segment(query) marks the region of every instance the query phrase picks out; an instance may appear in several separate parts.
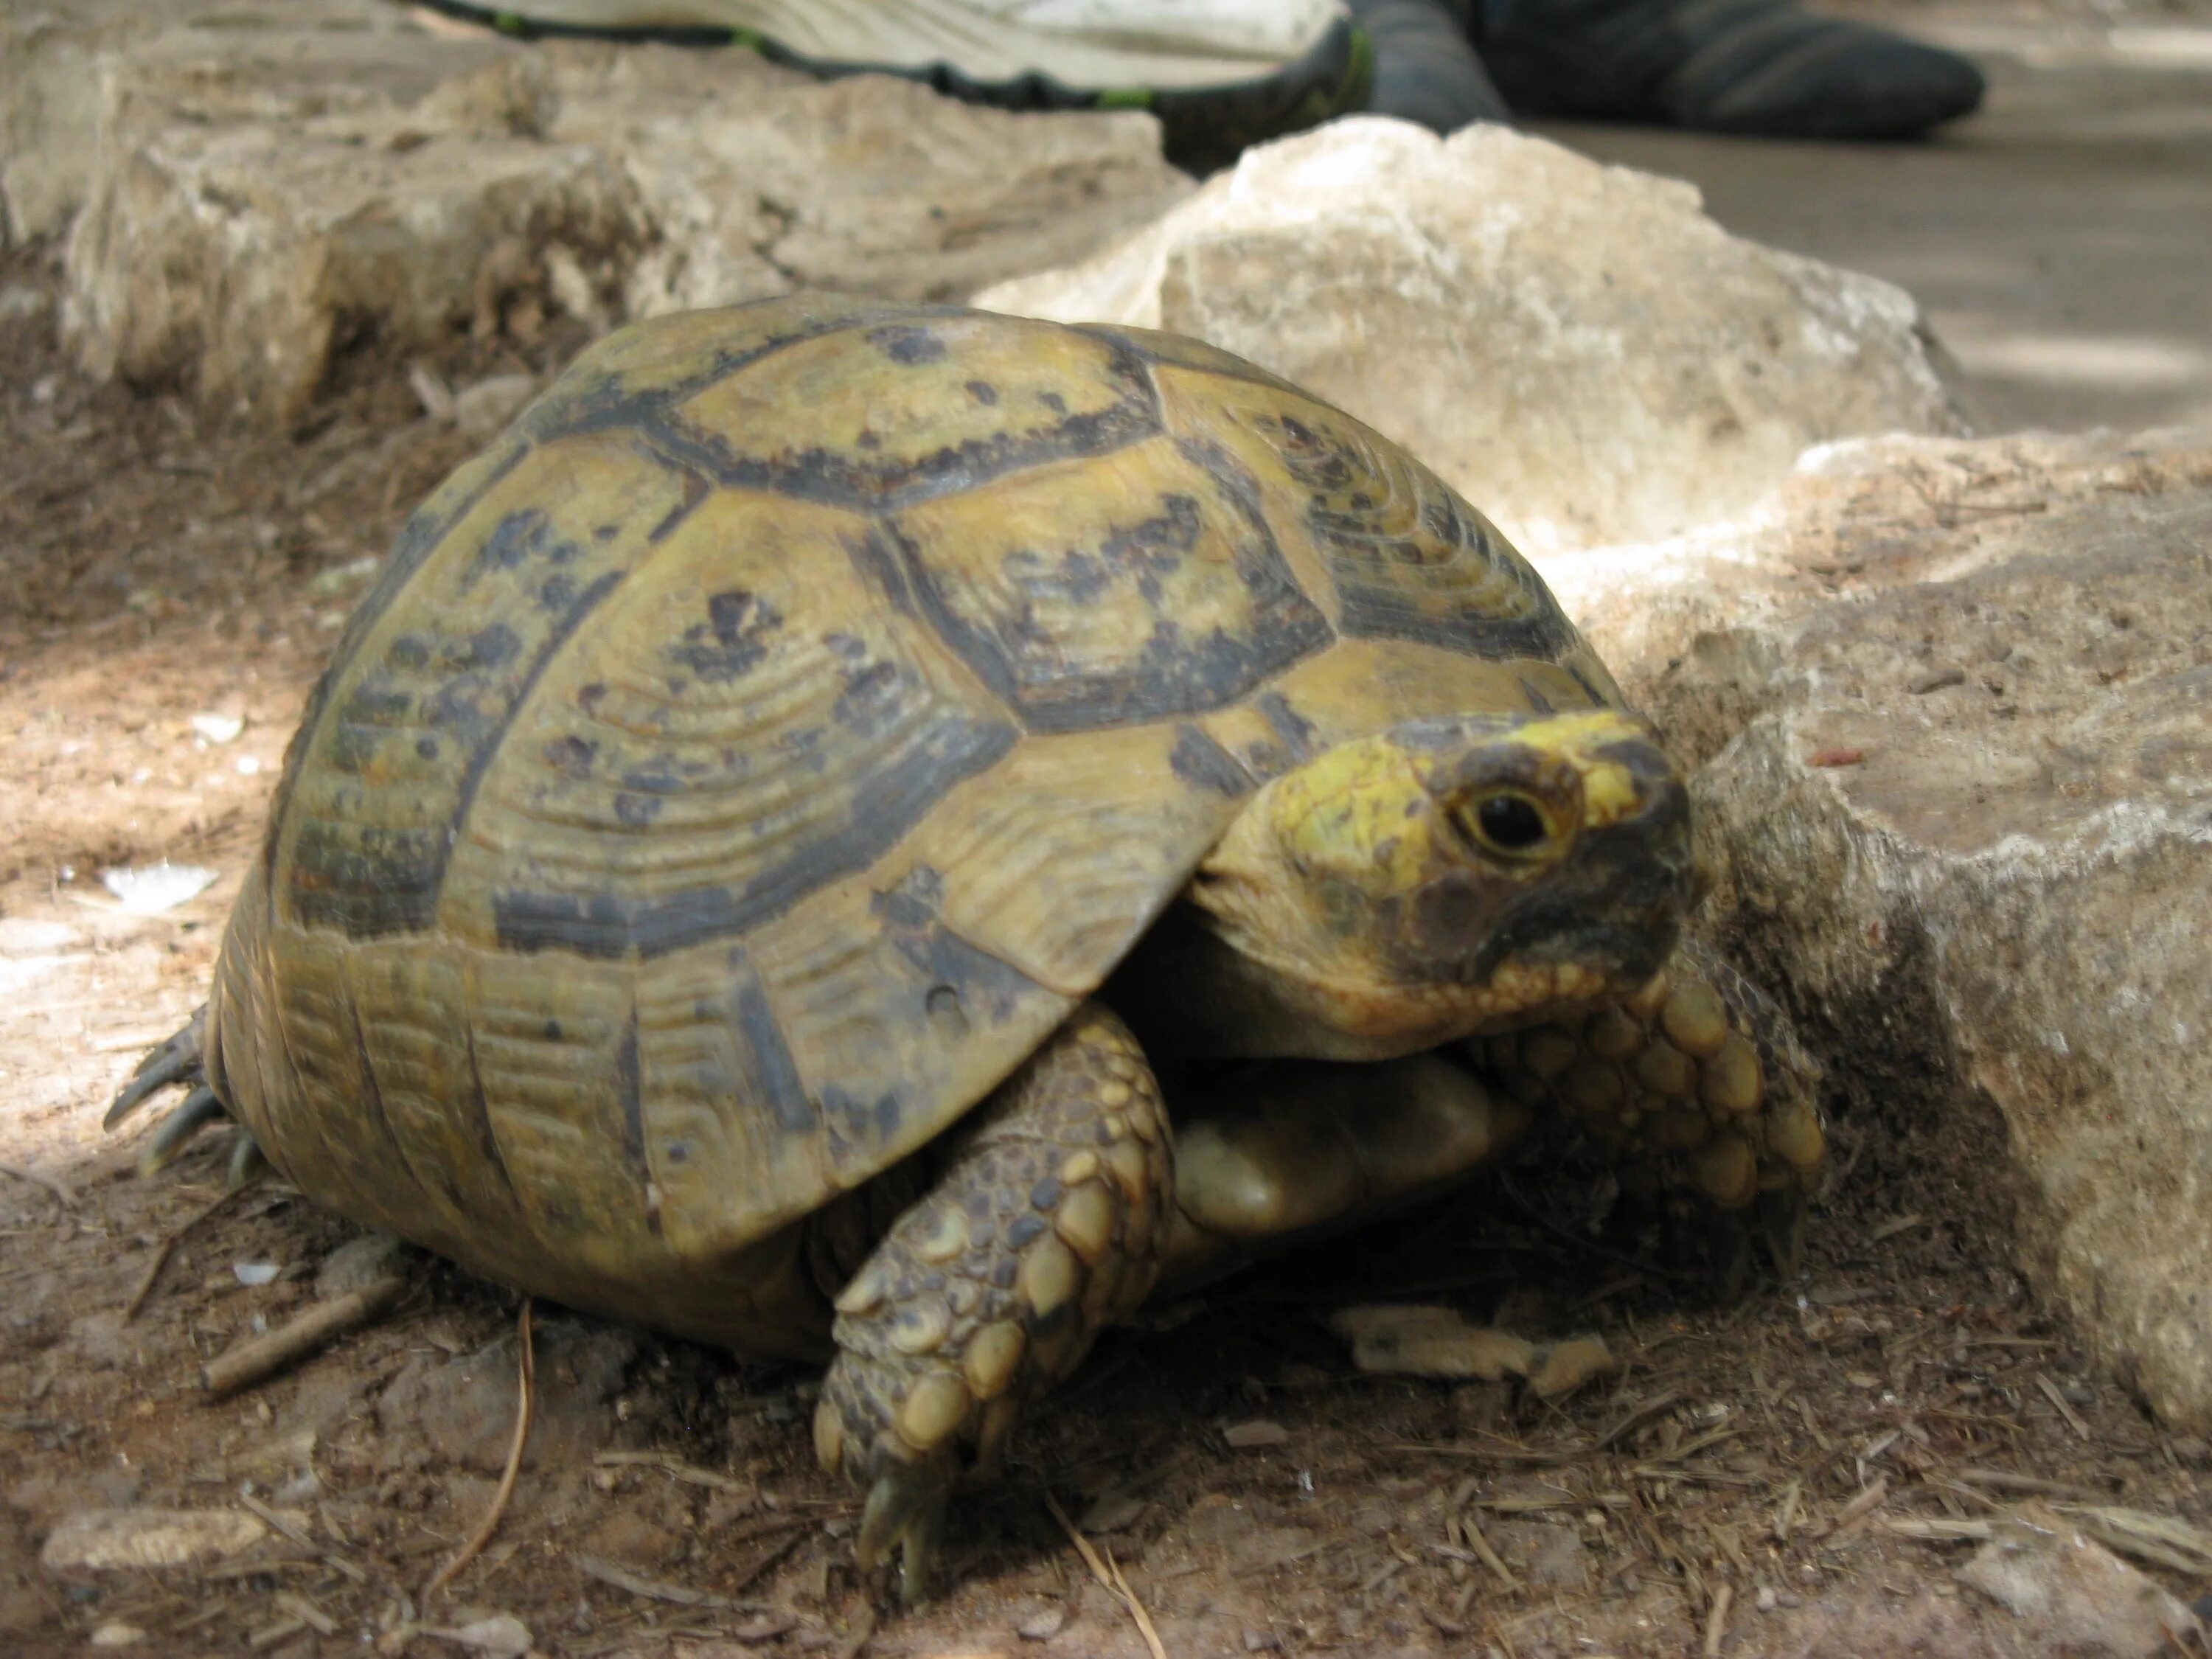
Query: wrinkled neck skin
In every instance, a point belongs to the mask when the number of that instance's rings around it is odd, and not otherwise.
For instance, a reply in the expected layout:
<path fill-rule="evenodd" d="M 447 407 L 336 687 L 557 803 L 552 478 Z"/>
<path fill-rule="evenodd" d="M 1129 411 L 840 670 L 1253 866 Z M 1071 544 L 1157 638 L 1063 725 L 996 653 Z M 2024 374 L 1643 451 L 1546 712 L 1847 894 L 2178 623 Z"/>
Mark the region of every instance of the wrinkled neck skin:
<path fill-rule="evenodd" d="M 1166 1058 L 1385 1060 L 1536 1021 L 1644 984 L 1673 950 L 1690 894 L 1691 855 L 1686 791 L 1648 727 L 1632 715 L 1607 710 L 1550 718 L 1493 716 L 1417 723 L 1332 750 L 1268 785 L 1251 799 L 1181 896 L 1117 975 L 1110 996 L 1154 1053 Z M 1476 827 L 1481 805 L 1504 793 L 1532 805 L 1546 828 L 1538 844 L 1513 850 L 1488 845 Z"/>

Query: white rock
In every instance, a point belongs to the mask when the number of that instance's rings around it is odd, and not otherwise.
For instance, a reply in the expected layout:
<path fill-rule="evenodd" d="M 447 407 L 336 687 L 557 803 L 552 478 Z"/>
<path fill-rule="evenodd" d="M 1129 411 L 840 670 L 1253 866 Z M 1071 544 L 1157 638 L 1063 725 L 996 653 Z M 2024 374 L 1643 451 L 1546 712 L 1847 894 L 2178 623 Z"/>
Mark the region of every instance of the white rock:
<path fill-rule="evenodd" d="M 1024 117 L 964 106 L 910 83 L 871 77 L 821 86 L 746 54 L 449 38 L 362 28 L 343 5 L 319 27 L 90 26 L 50 50 L 84 107 L 65 125 L 81 158 L 25 190 L 23 214 L 50 229 L 82 198 L 66 246 L 63 334 L 88 370 L 141 383 L 180 383 L 204 403 L 278 425 L 300 417 L 335 353 L 356 336 L 434 356 L 462 330 L 532 336 L 544 317 L 567 313 L 599 331 L 635 314 L 837 285 L 900 296 L 951 297 L 1042 262 L 1078 257 L 1177 199 L 1190 185 L 1159 157 L 1157 123 L 1138 112 Z M 27 125 L 38 153 L 64 140 L 24 71 L 0 75 L 0 130 Z"/>
<path fill-rule="evenodd" d="M 2029 1623 L 2039 1641 L 2069 1653 L 2114 1656 L 2114 1659 L 2143 1659 L 2179 1650 L 2203 1632 L 2191 1610 L 2148 1577 L 2054 1517 L 2009 1521 L 1957 1572 L 1958 1577 Z"/>
<path fill-rule="evenodd" d="M 419 1626 L 419 1632 L 497 1659 L 520 1659 L 532 1650 L 532 1640 L 526 1626 L 512 1615 L 502 1613 L 483 1618 L 458 1627 Z"/>
<path fill-rule="evenodd" d="M 1666 536 L 1741 512 L 1782 479 L 1808 444 L 1855 434 L 1951 429 L 1949 404 L 1921 345 L 1913 301 L 1892 285 L 1730 237 L 1705 215 L 1692 185 L 1590 161 L 1550 143 L 1483 124 L 1444 140 L 1404 123 L 1370 118 L 1343 121 L 1255 149 L 1158 222 L 1084 264 L 1006 283 L 977 296 L 986 307 L 1063 320 L 1109 320 L 1196 335 L 1299 383 L 1409 447 L 1532 552 Z"/>
<path fill-rule="evenodd" d="M 189 901 L 216 881 L 216 872 L 204 866 L 173 865 L 165 861 L 149 866 L 114 868 L 102 872 L 102 884 L 114 896 L 121 910 L 132 915 L 151 915 L 164 913 Z"/>
<path fill-rule="evenodd" d="M 205 1565 L 247 1548 L 266 1534 L 267 1526 L 253 1516 L 237 1510 L 131 1509 L 79 1511 L 64 1516 L 49 1534 L 40 1552 L 40 1562 L 48 1571 L 144 1569 Z"/>
<path fill-rule="evenodd" d="M 2016 1190 L 2018 1263 L 2104 1358 L 2171 1424 L 2200 1433 L 2212 1422 L 2212 432 L 2063 440 L 1891 441 L 1819 456 L 1753 529 L 1634 558 L 1591 556 L 1608 580 L 1577 581 L 1577 558 L 1552 566 L 1624 681 L 1705 768 L 1694 789 L 1716 874 L 1715 917 L 1786 992 L 1872 1120 L 1948 1111 L 1956 1135 L 1981 1135 L 1993 1104 L 2002 1134 L 1960 1148 L 1983 1192 L 2008 1172 Z"/>
<path fill-rule="evenodd" d="M 592 149 L 514 137 L 454 137 L 393 153 L 317 132 L 312 124 L 166 128 L 100 180 L 67 242 L 64 332 L 90 373 L 142 382 L 182 380 L 203 403 L 280 424 L 297 420 L 325 374 L 341 325 L 372 324 L 403 346 L 434 346 L 476 319 L 495 330 L 504 303 L 537 281 L 544 248 L 565 244 L 584 262 L 611 270 L 642 248 L 650 236 L 633 187 L 618 166 Z"/>

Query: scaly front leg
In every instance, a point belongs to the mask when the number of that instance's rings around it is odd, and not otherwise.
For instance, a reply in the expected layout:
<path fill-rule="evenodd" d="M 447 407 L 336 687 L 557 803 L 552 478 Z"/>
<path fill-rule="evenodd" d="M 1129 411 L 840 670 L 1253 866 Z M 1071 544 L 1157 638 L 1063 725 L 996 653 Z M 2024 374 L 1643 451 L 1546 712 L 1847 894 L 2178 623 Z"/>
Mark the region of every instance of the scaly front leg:
<path fill-rule="evenodd" d="M 1674 1208 L 1705 1218 L 1713 1235 L 1715 1288 L 1725 1300 L 1741 1294 L 1748 1268 L 1753 1215 L 1781 1273 L 1794 1273 L 1802 1256 L 1806 1202 L 1825 1157 L 1825 1133 L 1817 1103 L 1818 1073 L 1781 1009 L 1713 950 L 1686 938 L 1660 975 L 1619 1005 L 1467 1045 L 1479 1066 L 1502 1091 L 1540 1111 L 1558 1110 L 1577 1124 L 1613 1159 L 1624 1186 L 1666 1197 Z"/>
<path fill-rule="evenodd" d="M 902 1593 L 910 1601 L 927 1594 L 940 1518 L 963 1461 L 993 1461 L 1022 1406 L 1072 1371 L 1104 1326 L 1127 1316 L 1152 1289 L 1165 1247 L 1174 1188 L 1171 1145 L 1156 1081 L 1128 1028 L 1101 1005 L 1084 1006 L 963 1127 L 941 1178 L 893 1227 L 836 1300 L 837 1349 L 815 1419 L 816 1450 L 826 1469 L 842 1469 L 868 1492 L 856 1550 L 865 1569 L 902 1550 Z"/>

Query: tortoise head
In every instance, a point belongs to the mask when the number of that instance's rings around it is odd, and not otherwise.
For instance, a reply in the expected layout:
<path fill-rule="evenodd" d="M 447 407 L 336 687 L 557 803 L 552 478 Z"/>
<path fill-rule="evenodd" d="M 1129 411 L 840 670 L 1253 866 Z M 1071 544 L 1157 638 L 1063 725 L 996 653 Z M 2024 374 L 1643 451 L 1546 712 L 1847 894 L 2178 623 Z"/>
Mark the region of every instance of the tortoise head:
<path fill-rule="evenodd" d="M 1494 715 L 1415 721 L 1326 751 L 1255 795 L 1196 877 L 1189 895 L 1200 914 L 1224 1021 L 1243 1029 L 1231 1051 L 1351 1059 L 1382 1058 L 1535 1019 L 1565 1006 L 1624 994 L 1647 981 L 1674 949 L 1692 893 L 1690 815 L 1683 778 L 1645 722 L 1620 710 L 1603 709 L 1564 715 Z"/>

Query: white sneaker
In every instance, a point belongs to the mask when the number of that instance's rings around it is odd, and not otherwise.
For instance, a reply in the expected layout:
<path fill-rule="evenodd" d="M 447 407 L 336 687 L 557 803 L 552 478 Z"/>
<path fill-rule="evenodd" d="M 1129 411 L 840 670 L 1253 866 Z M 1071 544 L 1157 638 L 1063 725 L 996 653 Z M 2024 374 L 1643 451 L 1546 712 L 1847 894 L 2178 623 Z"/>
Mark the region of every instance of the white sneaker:
<path fill-rule="evenodd" d="M 772 61 L 824 77 L 874 71 L 905 75 L 963 100 L 1021 111 L 1127 106 L 1150 110 L 1160 120 L 1167 157 L 1198 173 L 1227 163 L 1245 146 L 1362 108 L 1373 82 L 1374 58 L 1367 37 L 1340 0 L 416 0 L 434 9 L 520 37 L 574 35 L 750 47 Z"/>
<path fill-rule="evenodd" d="M 1342 0 L 520 0 L 509 7 L 440 7 L 486 14 L 511 32 L 654 33 L 716 31 L 812 64 L 885 69 L 911 74 L 942 66 L 979 83 L 1005 82 L 1038 74 L 1070 90 L 1169 90 L 1227 85 L 1271 77 L 1313 52 L 1344 17 Z"/>

